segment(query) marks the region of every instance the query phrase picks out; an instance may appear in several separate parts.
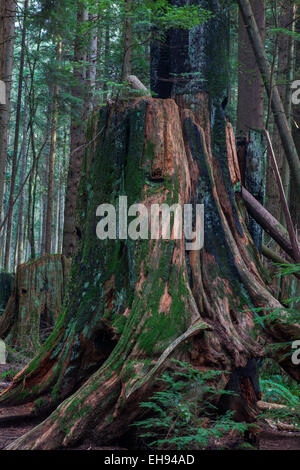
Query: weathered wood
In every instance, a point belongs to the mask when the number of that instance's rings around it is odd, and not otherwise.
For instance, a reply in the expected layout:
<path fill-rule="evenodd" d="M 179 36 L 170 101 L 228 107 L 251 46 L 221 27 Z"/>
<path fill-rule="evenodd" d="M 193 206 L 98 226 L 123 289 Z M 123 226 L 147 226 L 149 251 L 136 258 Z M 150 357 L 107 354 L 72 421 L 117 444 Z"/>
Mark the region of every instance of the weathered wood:
<path fill-rule="evenodd" d="M 0 363 L 1 365 L 5 365 L 6 363 L 6 346 L 3 340 L 0 339 Z"/>
<path fill-rule="evenodd" d="M 141 91 L 142 93 L 143 91 L 144 96 L 149 96 L 151 95 L 149 91 L 143 83 L 134 75 L 128 75 L 126 78 L 126 80 L 130 85 L 132 89 Z"/>

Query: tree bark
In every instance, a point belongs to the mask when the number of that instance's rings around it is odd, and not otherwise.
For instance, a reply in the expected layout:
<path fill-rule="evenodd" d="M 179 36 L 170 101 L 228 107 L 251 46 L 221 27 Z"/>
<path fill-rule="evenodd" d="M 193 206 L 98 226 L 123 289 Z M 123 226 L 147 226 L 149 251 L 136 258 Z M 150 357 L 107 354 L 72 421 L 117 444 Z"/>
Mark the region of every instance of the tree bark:
<path fill-rule="evenodd" d="M 48 170 L 48 182 L 47 205 L 46 223 L 45 232 L 45 254 L 51 254 L 52 230 L 53 217 L 54 195 L 54 177 L 55 163 L 56 151 L 57 133 L 58 111 L 59 87 L 59 83 L 56 83 L 54 89 L 52 119 L 51 141 L 50 150 Z M 62 55 L 62 41 L 63 40 L 59 39 L 57 45 L 57 61 L 58 65 L 61 61 Z"/>
<path fill-rule="evenodd" d="M 25 57 L 26 28 L 28 4 L 28 0 L 25 0 L 24 7 L 24 16 L 23 23 L 21 47 L 20 64 L 19 73 L 18 90 L 16 114 L 13 155 L 12 158 L 12 166 L 10 188 L 8 206 L 8 210 L 6 242 L 4 264 L 6 270 L 10 269 L 10 254 L 11 244 L 12 226 L 14 202 L 15 185 L 17 173 L 17 162 L 19 146 L 19 139 L 22 97 L 23 85 L 23 77 Z"/>
<path fill-rule="evenodd" d="M 74 46 L 74 66 L 73 75 L 75 84 L 72 91 L 73 97 L 80 101 L 80 109 L 78 109 L 78 104 L 73 106 L 71 112 L 71 133 L 70 156 L 65 203 L 64 225 L 63 244 L 63 254 L 67 257 L 72 257 L 76 246 L 77 239 L 75 223 L 75 217 L 78 188 L 81 175 L 82 160 L 84 152 L 85 132 L 86 108 L 84 105 L 85 91 L 85 72 L 83 63 L 86 56 L 85 48 L 81 36 L 81 31 L 82 25 L 87 21 L 87 12 L 78 1 L 77 28 L 77 33 Z"/>
<path fill-rule="evenodd" d="M 124 50 L 122 70 L 122 75 L 121 79 L 123 83 L 127 81 L 127 76 L 131 75 L 132 69 L 132 51 L 133 33 L 132 16 L 133 12 L 134 0 L 124 0 L 125 4 L 124 8 L 125 12 L 124 29 Z"/>
<path fill-rule="evenodd" d="M 10 110 L 10 101 L 12 78 L 15 28 L 16 6 L 16 0 L 1 0 L 0 5 L 0 13 L 1 17 L 0 26 L 1 30 L 0 43 L 0 79 L 5 83 L 6 101 L 6 105 L 0 105 L 0 221 L 2 217 L 5 167 L 7 156 L 7 139 Z"/>
<path fill-rule="evenodd" d="M 243 138 L 247 138 L 250 130 L 260 129 L 264 129 L 264 86 L 256 60 L 243 19 L 241 12 L 239 12 L 239 34 L 238 61 L 239 65 L 238 74 L 238 95 L 237 118 L 237 135 L 238 139 Z M 264 42 L 265 38 L 265 2 L 261 0 L 251 0 L 251 4 L 253 12 L 262 41 Z"/>
<path fill-rule="evenodd" d="M 17 266 L 23 262 L 24 258 L 24 219 L 25 197 L 25 187 L 21 190 L 19 206 L 18 223 L 19 230 L 18 235 L 18 243 L 17 262 Z M 20 155 L 21 162 L 20 181 L 21 185 L 24 185 L 26 176 L 27 156 L 27 145 L 28 123 L 28 102 L 26 101 L 24 106 L 23 127 L 23 139 L 21 149 L 21 157 Z"/>
<path fill-rule="evenodd" d="M 284 33 L 278 33 L 278 61 L 276 82 L 278 89 L 285 111 L 290 126 L 291 124 L 291 84 L 293 80 L 293 59 L 294 41 L 292 37 Z M 266 207 L 272 214 L 276 218 L 285 226 L 285 221 L 280 202 L 280 198 L 277 185 L 274 185 L 274 175 L 271 163 L 269 163 L 267 173 L 267 190 Z M 279 133 L 277 128 L 274 129 L 273 143 L 276 150 L 276 158 L 282 180 L 285 193 L 289 201 L 290 180 L 289 173 L 289 169 Z M 278 27 L 287 29 L 294 32 L 295 26 L 294 22 L 295 16 L 295 7 L 293 1 L 289 0 L 282 2 L 280 10 Z"/>
<path fill-rule="evenodd" d="M 95 102 L 95 95 L 97 72 L 98 48 L 98 30 L 97 26 L 98 14 L 89 14 L 89 20 L 92 25 L 91 30 L 91 35 L 89 51 L 89 61 L 88 82 L 90 96 L 89 99 L 89 112 L 92 112 Z"/>

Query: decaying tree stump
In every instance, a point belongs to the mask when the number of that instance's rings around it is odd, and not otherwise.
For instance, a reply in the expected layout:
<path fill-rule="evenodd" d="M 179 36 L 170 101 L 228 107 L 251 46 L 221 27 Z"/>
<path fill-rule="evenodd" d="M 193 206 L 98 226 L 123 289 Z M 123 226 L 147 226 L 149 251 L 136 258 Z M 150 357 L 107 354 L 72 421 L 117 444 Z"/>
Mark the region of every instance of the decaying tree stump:
<path fill-rule="evenodd" d="M 44 422 L 10 445 L 8 449 L 53 449 L 69 447 L 88 437 L 103 445 L 125 434 L 129 426 L 141 413 L 139 403 L 152 394 L 155 377 L 168 366 L 171 358 L 185 360 L 201 371 L 210 369 L 223 371 L 214 384 L 217 389 L 228 387 L 237 389 L 246 419 L 251 415 L 259 395 L 255 378 L 255 358 L 274 357 L 295 379 L 300 380 L 300 369 L 291 362 L 287 341 L 300 338 L 300 326 L 286 324 L 284 309 L 270 291 L 260 255 L 248 230 L 245 219 L 246 210 L 240 192 L 241 178 L 232 126 L 224 117 L 227 88 L 228 42 L 226 9 L 216 0 L 194 0 L 200 5 L 216 14 L 208 23 L 190 31 L 170 31 L 166 36 L 166 45 L 155 43 L 152 49 L 152 89 L 159 98 L 144 97 L 108 105 L 90 119 L 87 138 L 89 143 L 83 164 L 77 212 L 78 249 L 73 259 L 65 305 L 53 332 L 34 360 L 16 376 L 12 385 L 0 395 L 0 403 L 6 406 L 32 402 L 37 399 L 44 404 L 43 410 L 56 408 Z M 148 208 L 153 204 L 204 204 L 204 248 L 200 251 L 186 251 L 185 240 L 141 240 L 121 239 L 100 241 L 96 236 L 97 208 L 102 203 L 118 206 L 118 197 L 128 196 L 128 205 L 141 202 Z M 265 324 L 263 332 L 256 329 L 254 321 L 256 307 L 282 310 L 281 320 Z M 235 409 L 236 402 L 225 407 Z M 184 0 L 171 0 L 184 5 Z M 277 342 L 276 351 L 270 346 Z"/>
<path fill-rule="evenodd" d="M 282 322 L 269 325 L 262 335 L 254 327 L 252 307 L 282 307 L 268 289 L 258 253 L 241 214 L 242 201 L 238 193 L 236 203 L 233 188 L 240 178 L 232 126 L 226 122 L 221 108 L 216 110 L 214 126 L 210 125 L 209 98 L 206 93 L 199 93 L 190 105 L 191 97 L 180 96 L 174 100 L 139 98 L 124 108 L 111 106 L 101 111 L 98 120 L 94 117 L 90 123 L 88 140 L 101 131 L 94 148 L 90 148 L 85 158 L 78 211 L 79 248 L 71 268 L 71 279 L 64 313 L 44 348 L 29 366 L 16 376 L 13 385 L 1 395 L 1 403 L 15 404 L 41 397 L 53 406 L 63 402 L 41 425 L 11 445 L 12 449 L 49 449 L 71 446 L 90 433 L 102 444 L 120 436 L 140 413 L 138 403 L 151 393 L 154 377 L 168 365 L 168 359 L 175 357 L 189 361 L 199 370 L 212 369 L 225 371 L 215 386 L 224 388 L 229 379 L 229 372 L 246 366 L 250 359 L 274 354 L 268 344 L 300 338 L 300 325 L 292 327 Z M 205 245 L 202 251 L 185 252 L 184 240 L 98 240 L 95 233 L 97 206 L 102 203 L 116 203 L 119 194 L 128 194 L 128 204 L 139 201 L 148 207 L 154 203 L 203 203 L 205 207 Z M 296 379 L 300 379 L 299 369 L 280 354 L 288 349 L 284 344 L 276 350 L 276 358 Z M 242 386 L 247 397 L 251 396 L 252 380 L 243 380 Z"/>
<path fill-rule="evenodd" d="M 12 293 L 5 310 L 0 320 L 0 338 L 4 339 L 11 346 L 19 350 L 24 350 L 27 352 L 36 353 L 40 346 L 46 339 L 52 330 L 61 310 L 63 302 L 70 264 L 66 258 L 60 255 L 47 255 L 33 261 L 19 266 L 17 270 L 14 287 Z"/>

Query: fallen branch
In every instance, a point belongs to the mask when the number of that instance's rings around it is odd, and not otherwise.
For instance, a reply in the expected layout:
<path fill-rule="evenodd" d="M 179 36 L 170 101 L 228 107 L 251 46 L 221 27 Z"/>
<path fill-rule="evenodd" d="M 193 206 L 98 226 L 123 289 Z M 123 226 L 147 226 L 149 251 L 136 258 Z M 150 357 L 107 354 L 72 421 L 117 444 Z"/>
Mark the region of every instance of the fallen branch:
<path fill-rule="evenodd" d="M 264 230 L 269 234 L 290 257 L 294 259 L 294 251 L 288 237 L 288 234 L 285 228 L 259 203 L 246 189 L 247 188 L 242 187 L 242 197 L 244 201 L 249 213 Z"/>
<path fill-rule="evenodd" d="M 281 405 L 279 404 L 266 402 L 262 401 L 258 401 L 257 404 L 258 408 L 264 411 L 267 410 L 275 410 L 286 409 L 289 408 L 285 405 Z"/>
<path fill-rule="evenodd" d="M 127 82 L 130 84 L 131 88 L 135 90 L 139 90 L 146 93 L 143 94 L 146 96 L 151 96 L 150 92 L 149 91 L 145 85 L 134 75 L 128 75 L 126 78 Z"/>

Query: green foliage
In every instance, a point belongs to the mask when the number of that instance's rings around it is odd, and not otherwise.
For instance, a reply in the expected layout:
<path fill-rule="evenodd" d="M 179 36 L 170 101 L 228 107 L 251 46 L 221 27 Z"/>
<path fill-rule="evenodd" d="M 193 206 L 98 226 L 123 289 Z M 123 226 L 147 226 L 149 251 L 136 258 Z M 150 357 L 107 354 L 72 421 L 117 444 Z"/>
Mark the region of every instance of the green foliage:
<path fill-rule="evenodd" d="M 300 391 L 299 386 L 296 381 L 292 379 L 275 363 L 269 360 L 265 360 L 260 373 L 260 385 L 263 399 L 267 402 L 274 403 L 281 405 L 285 405 L 285 408 L 275 409 L 269 410 L 263 413 L 260 417 L 292 424 L 300 427 Z M 283 321 L 292 324 L 299 321 L 299 309 L 293 308 L 287 308 L 283 309 L 266 309 L 270 311 L 267 315 L 259 316 L 255 320 L 256 324 L 263 326 L 265 321 Z M 292 264 L 286 263 L 284 264 L 278 264 L 280 270 L 277 276 L 280 277 L 294 274 L 300 271 L 300 264 Z M 292 343 L 283 344 L 283 343 L 271 345 L 271 347 L 280 349 L 285 345 L 290 349 L 292 354 Z M 300 296 L 294 298 L 285 300 L 285 304 L 298 304 L 300 300 Z M 263 309 L 255 309 L 255 312 L 260 315 Z M 284 359 L 283 355 L 280 356 Z"/>
<path fill-rule="evenodd" d="M 299 41 L 300 39 L 300 34 L 294 31 L 284 28 L 272 28 L 271 30 L 270 28 L 270 33 L 276 33 L 274 34 L 281 33 L 282 33 L 288 36 L 292 37 L 293 40 Z"/>
<path fill-rule="evenodd" d="M 4 372 L 2 372 L 1 377 L 2 380 L 12 381 L 17 372 L 18 371 L 12 368 Z"/>
<path fill-rule="evenodd" d="M 282 277 L 282 276 L 294 274 L 296 273 L 300 273 L 300 264 L 292 264 L 287 263 L 283 264 L 278 264 L 278 265 L 280 268 L 280 272 L 278 273 L 278 277 Z"/>
<path fill-rule="evenodd" d="M 263 418 L 275 421 L 280 421 L 288 424 L 292 424 L 300 428 L 300 390 L 298 384 L 281 370 L 278 365 L 267 359 L 262 369 L 262 376 L 260 382 L 263 400 L 267 402 L 285 406 L 285 408 L 273 409 L 265 411 L 261 416 Z"/>
<path fill-rule="evenodd" d="M 134 424 L 141 432 L 140 437 L 144 439 L 151 448 L 183 450 L 205 449 L 212 441 L 223 437 L 233 430 L 243 432 L 249 428 L 247 424 L 234 422 L 230 412 L 222 416 L 218 416 L 216 407 L 213 403 L 223 394 L 232 394 L 232 392 L 216 389 L 214 383 L 223 372 L 212 370 L 200 372 L 187 363 L 173 360 L 175 366 L 174 370 L 163 373 L 158 380 L 161 390 L 153 394 L 149 401 L 139 404 L 150 414 L 145 419 Z"/>
<path fill-rule="evenodd" d="M 212 16 L 211 12 L 202 8 L 198 5 L 192 5 L 188 4 L 181 6 L 175 5 L 171 5 L 168 0 L 147 0 L 140 3 L 140 7 L 137 8 L 137 11 L 141 11 L 144 18 L 147 17 L 147 13 L 151 19 L 151 21 L 148 26 L 154 27 L 161 31 L 165 31 L 171 28 L 176 28 L 189 29 L 200 24 L 202 24 Z"/>
<path fill-rule="evenodd" d="M 268 308 L 264 307 L 262 308 L 250 309 L 255 314 L 254 323 L 259 327 L 263 328 L 266 323 L 270 324 L 271 323 L 277 321 L 287 324 L 294 324 L 295 322 L 299 322 L 299 310 L 298 305 L 300 301 L 300 297 L 295 297 L 284 300 L 284 305 L 291 307 Z M 291 264 L 288 263 L 284 264 L 275 264 L 281 269 L 277 275 L 279 277 L 290 275 L 300 272 L 300 264 Z"/>

